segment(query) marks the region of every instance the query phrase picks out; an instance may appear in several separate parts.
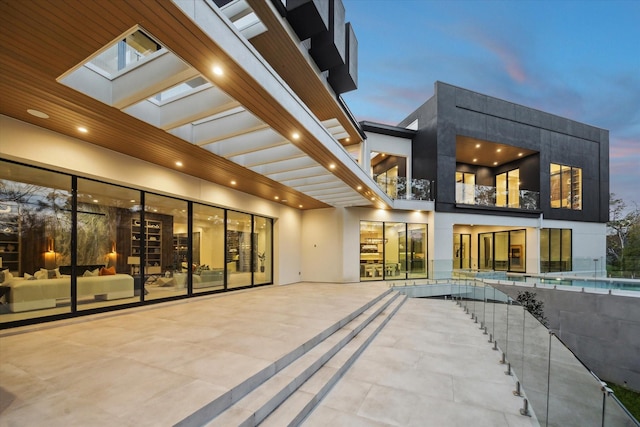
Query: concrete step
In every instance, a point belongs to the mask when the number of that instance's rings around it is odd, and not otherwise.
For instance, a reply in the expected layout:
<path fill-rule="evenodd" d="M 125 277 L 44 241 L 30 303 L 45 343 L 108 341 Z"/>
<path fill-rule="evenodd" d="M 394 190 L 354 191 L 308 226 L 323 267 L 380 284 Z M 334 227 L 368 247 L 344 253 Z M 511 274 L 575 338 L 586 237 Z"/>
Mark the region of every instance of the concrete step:
<path fill-rule="evenodd" d="M 255 423 L 263 427 L 298 426 L 324 397 L 345 373 L 369 344 L 397 311 L 406 300 L 407 296 L 402 296 L 392 301 L 355 336 L 299 387 L 281 404 L 261 422 Z"/>
<path fill-rule="evenodd" d="M 356 329 L 357 322 L 352 324 L 355 319 L 363 319 L 369 316 L 364 316 L 365 312 L 370 312 L 373 308 L 382 306 L 398 296 L 397 292 L 388 289 L 359 308 L 324 330 L 306 342 L 292 350 L 270 365 L 246 379 L 228 391 L 177 423 L 176 426 L 185 427 L 209 425 L 235 425 L 233 424 L 207 424 L 217 420 L 222 413 L 246 413 L 243 408 L 237 405 L 243 398 L 257 389 L 264 383 L 308 353 L 313 351 L 313 354 L 322 354 L 323 350 L 315 348 L 321 343 L 325 346 L 329 343 L 339 341 L 339 337 L 343 336 Z M 274 381 L 284 381 L 280 379 Z"/>
<path fill-rule="evenodd" d="M 321 342 L 267 380 L 210 422 L 205 425 L 209 427 L 230 426 L 254 426 L 258 424 L 286 400 L 302 385 L 317 372 L 337 353 L 348 344 L 383 313 L 388 309 L 389 305 L 399 298 L 399 294 L 395 292 L 386 293 L 382 298 L 378 298 L 356 317 L 344 323 L 342 327 L 335 331 Z"/>

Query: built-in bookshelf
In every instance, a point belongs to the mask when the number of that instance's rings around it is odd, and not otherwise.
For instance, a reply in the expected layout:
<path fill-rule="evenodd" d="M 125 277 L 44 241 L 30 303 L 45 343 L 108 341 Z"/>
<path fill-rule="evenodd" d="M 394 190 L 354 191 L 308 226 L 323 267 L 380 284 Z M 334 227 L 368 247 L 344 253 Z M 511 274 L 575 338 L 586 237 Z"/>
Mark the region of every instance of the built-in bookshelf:
<path fill-rule="evenodd" d="M 146 252 L 146 258 L 147 272 L 155 271 L 157 269 L 160 273 L 162 266 L 162 222 L 157 220 L 145 220 Z M 141 257 L 141 246 L 142 232 L 141 221 L 138 219 L 132 219 L 131 228 L 131 253 L 133 257 Z"/>
<path fill-rule="evenodd" d="M 20 249 L 21 243 L 20 222 L 20 218 L 17 205 L 13 204 L 1 204 L 0 209 L 0 270 L 8 269 L 12 272 L 20 272 Z"/>

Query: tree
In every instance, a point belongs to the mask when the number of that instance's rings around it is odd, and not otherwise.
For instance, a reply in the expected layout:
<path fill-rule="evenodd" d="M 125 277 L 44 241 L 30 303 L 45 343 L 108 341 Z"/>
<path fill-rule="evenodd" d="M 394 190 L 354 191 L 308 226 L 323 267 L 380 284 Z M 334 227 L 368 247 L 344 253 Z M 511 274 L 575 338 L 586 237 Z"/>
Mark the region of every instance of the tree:
<path fill-rule="evenodd" d="M 608 264 L 612 266 L 616 266 L 621 270 L 625 270 L 627 257 L 636 257 L 640 255 L 640 210 L 634 202 L 634 208 L 629 209 L 625 201 L 619 198 L 616 198 L 614 193 L 610 193 L 609 221 L 607 224 L 607 252 Z"/>
<path fill-rule="evenodd" d="M 523 307 L 525 309 L 543 325 L 547 327 L 548 321 L 544 314 L 544 303 L 541 301 L 536 299 L 536 293 L 528 291 L 519 291 L 516 299 Z"/>

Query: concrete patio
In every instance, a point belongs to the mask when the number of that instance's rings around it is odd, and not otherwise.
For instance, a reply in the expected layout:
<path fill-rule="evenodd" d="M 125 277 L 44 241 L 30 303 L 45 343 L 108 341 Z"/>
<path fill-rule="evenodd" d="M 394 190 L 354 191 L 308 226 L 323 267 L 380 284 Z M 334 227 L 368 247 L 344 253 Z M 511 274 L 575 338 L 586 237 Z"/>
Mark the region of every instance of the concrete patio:
<path fill-rule="evenodd" d="M 73 425 L 112 426 L 227 425 L 325 425 L 410 426 L 417 425 L 538 426 L 536 418 L 519 415 L 523 400 L 513 395 L 515 377 L 505 375 L 498 354 L 465 312 L 449 300 L 405 299 L 382 283 L 332 284 L 302 283 L 288 286 L 273 286 L 198 298 L 8 330 L 0 331 L 0 426 L 66 426 Z"/>

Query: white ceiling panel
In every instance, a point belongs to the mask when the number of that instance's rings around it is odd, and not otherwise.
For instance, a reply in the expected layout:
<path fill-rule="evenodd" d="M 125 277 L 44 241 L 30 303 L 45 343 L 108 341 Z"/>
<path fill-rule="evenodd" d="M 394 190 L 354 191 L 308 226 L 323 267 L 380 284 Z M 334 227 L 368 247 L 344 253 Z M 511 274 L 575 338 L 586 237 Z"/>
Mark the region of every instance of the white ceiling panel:
<path fill-rule="evenodd" d="M 306 156 L 305 153 L 292 144 L 287 144 L 274 147 L 266 148 L 259 151 L 256 151 L 227 158 L 230 160 L 245 167 L 252 168 L 257 166 L 276 162 L 284 160 L 292 159 Z"/>

